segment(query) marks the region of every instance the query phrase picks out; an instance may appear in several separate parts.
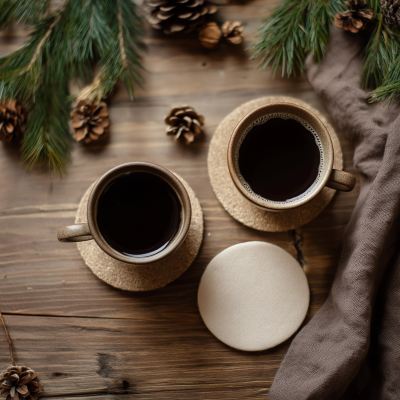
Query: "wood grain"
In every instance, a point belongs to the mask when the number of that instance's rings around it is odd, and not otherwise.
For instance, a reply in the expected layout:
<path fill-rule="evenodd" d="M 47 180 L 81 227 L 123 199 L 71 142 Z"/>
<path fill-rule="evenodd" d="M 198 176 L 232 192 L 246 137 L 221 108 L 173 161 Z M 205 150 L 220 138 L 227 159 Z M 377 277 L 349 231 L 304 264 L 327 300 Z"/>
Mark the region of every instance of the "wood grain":
<path fill-rule="evenodd" d="M 238 47 L 223 45 L 213 52 L 200 47 L 195 36 L 165 37 L 148 28 L 146 39 L 148 51 L 144 61 L 148 72 L 144 88 L 137 91 L 137 101 L 129 102 L 125 88 L 119 86 L 110 105 L 111 135 L 108 142 L 88 147 L 74 144 L 69 174 L 62 179 L 38 173 L 27 174 L 19 162 L 19 149 L 13 145 L 0 145 L 0 305 L 13 339 L 17 361 L 35 369 L 43 380 L 48 398 L 81 399 L 202 399 L 250 399 L 267 398 L 269 387 L 291 340 L 269 351 L 252 354 L 233 350 L 216 340 L 205 327 L 198 313 L 196 301 L 198 283 L 206 265 L 219 252 L 232 245 L 251 240 L 264 240 L 279 245 L 299 259 L 306 271 L 312 295 L 307 321 L 317 311 L 328 295 L 340 253 L 342 236 L 358 195 L 358 187 L 351 193 L 338 193 L 327 208 L 314 221 L 295 231 L 280 233 L 263 233 L 244 227 L 232 219 L 219 204 L 209 183 L 206 162 L 208 147 L 213 131 L 224 116 L 245 101 L 268 95 L 289 95 L 306 101 L 326 115 L 324 107 L 305 79 L 272 79 L 270 72 L 256 71 L 256 62 L 250 60 L 246 47 L 252 42 L 261 17 L 268 14 L 277 1 L 256 0 L 220 7 L 220 19 L 244 21 L 246 43 Z M 57 227 L 73 223 L 80 198 L 91 183 L 110 168 L 128 161 L 148 161 L 160 164 L 180 174 L 194 189 L 202 205 L 205 218 L 205 238 L 197 260 L 182 277 L 165 288 L 153 292 L 136 294 L 119 291 L 98 280 L 83 263 L 75 245 L 58 243 L 56 239 Z M 190 147 L 176 145 L 165 133 L 163 119 L 171 107 L 180 104 L 189 104 L 206 117 L 204 140 Z M 26 38 L 27 31 L 17 28 L 0 36 L 0 53 L 5 54 L 18 48 Z M 339 130 L 346 169 L 352 173 L 352 147 Z M 0 331 L 0 369 L 9 365 L 7 341 Z"/>

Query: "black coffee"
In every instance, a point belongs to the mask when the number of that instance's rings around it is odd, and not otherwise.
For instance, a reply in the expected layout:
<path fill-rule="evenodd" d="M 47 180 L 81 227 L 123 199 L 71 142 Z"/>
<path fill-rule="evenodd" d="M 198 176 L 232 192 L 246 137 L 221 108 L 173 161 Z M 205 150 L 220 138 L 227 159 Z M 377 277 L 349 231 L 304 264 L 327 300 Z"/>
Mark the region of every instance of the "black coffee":
<path fill-rule="evenodd" d="M 178 197 L 173 188 L 161 178 L 154 174 L 143 172 L 136 172 L 123 175 L 113 180 L 106 188 L 100 196 L 97 208 L 97 222 L 99 230 L 108 244 L 120 253 L 133 257 L 145 257 L 159 252 L 165 248 L 175 236 L 178 231 L 181 221 L 181 204 Z"/>
<path fill-rule="evenodd" d="M 239 168 L 242 175 L 255 193 L 266 199 L 274 201 L 288 201 L 306 192 L 315 181 L 319 173 L 320 157 L 320 151 L 314 135 L 299 122 L 292 119 L 272 118 L 263 124 L 254 126 L 248 133 L 239 149 Z"/>

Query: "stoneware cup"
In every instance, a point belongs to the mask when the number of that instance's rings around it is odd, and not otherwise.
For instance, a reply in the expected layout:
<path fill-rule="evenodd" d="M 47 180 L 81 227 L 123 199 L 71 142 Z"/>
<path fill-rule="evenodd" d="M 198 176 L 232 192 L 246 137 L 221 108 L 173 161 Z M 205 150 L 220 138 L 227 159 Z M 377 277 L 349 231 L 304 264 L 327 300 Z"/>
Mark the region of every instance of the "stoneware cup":
<path fill-rule="evenodd" d="M 153 263 L 169 255 L 179 248 L 187 236 L 191 221 L 191 206 L 189 197 L 185 188 L 179 179 L 171 172 L 165 168 L 155 164 L 144 162 L 133 162 L 120 165 L 112 169 L 102 176 L 95 184 L 89 197 L 87 209 L 87 217 L 88 223 L 77 224 L 63 227 L 58 230 L 58 240 L 62 242 L 79 242 L 94 239 L 98 246 L 106 253 L 112 257 L 122 262 L 136 265 Z M 181 203 L 182 208 L 181 223 L 180 227 L 176 235 L 166 248 L 159 252 L 148 257 L 138 258 L 128 256 L 121 253 L 112 248 L 105 240 L 99 230 L 96 219 L 98 200 L 103 191 L 112 180 L 121 175 L 132 172 L 146 172 L 154 174 L 162 178 L 174 189 Z"/>
<path fill-rule="evenodd" d="M 327 129 L 319 118 L 305 108 L 295 104 L 282 102 L 283 103 L 273 103 L 259 107 L 248 114 L 238 123 L 231 136 L 228 147 L 227 156 L 228 166 L 231 177 L 235 185 L 241 194 L 249 201 L 256 206 L 264 210 L 277 212 L 291 209 L 302 206 L 320 193 L 325 186 L 341 191 L 348 192 L 354 188 L 356 181 L 356 176 L 344 171 L 333 169 L 334 151 L 331 139 Z M 303 195 L 289 202 L 281 202 L 271 201 L 254 194 L 245 187 L 246 183 L 242 177 L 238 165 L 237 150 L 243 140 L 243 136 L 251 124 L 261 118 L 270 116 L 277 113 L 277 117 L 289 118 L 292 116 L 300 118 L 308 124 L 317 134 L 322 147 L 323 159 L 323 168 L 312 188 Z"/>

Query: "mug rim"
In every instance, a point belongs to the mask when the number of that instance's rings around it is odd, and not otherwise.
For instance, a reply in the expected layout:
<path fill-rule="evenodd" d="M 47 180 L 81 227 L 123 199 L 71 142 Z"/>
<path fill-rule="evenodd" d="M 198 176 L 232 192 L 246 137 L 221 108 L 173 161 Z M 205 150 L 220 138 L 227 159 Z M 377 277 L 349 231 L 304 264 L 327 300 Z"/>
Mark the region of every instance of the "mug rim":
<path fill-rule="evenodd" d="M 191 205 L 188 193 L 180 180 L 169 170 L 157 164 L 146 162 L 133 162 L 122 164 L 113 168 L 100 177 L 95 184 L 90 194 L 87 207 L 87 215 L 89 228 L 94 240 L 103 251 L 115 259 L 121 262 L 138 265 L 144 265 L 156 262 L 164 258 L 174 252 L 182 244 L 186 237 L 191 223 Z M 155 174 L 165 180 L 175 191 L 181 204 L 184 220 L 178 232 L 170 243 L 166 248 L 155 254 L 150 256 L 141 258 L 124 255 L 113 248 L 103 237 L 97 225 L 96 215 L 97 211 L 97 202 L 103 190 L 107 185 L 111 181 L 124 172 L 136 172 L 141 171 Z"/>
<path fill-rule="evenodd" d="M 246 114 L 237 124 L 230 137 L 227 150 L 227 160 L 229 172 L 233 182 L 241 194 L 249 201 L 256 206 L 265 210 L 272 211 L 281 211 L 290 210 L 302 206 L 320 193 L 325 186 L 328 180 L 333 167 L 334 150 L 331 138 L 328 130 L 323 122 L 313 113 L 304 107 L 290 102 L 272 102 L 258 107 Z M 263 116 L 274 113 L 267 110 L 279 106 L 297 109 L 302 111 L 307 114 L 309 118 L 314 119 L 316 124 L 320 129 L 316 132 L 319 137 L 323 136 L 327 145 L 327 150 L 324 149 L 324 154 L 328 152 L 330 156 L 323 158 L 327 163 L 327 168 L 324 167 L 324 172 L 314 188 L 308 193 L 298 199 L 288 203 L 283 203 L 271 201 L 267 199 L 260 200 L 251 195 L 249 191 L 245 189 L 238 177 L 234 162 L 237 145 L 235 141 L 243 132 L 249 124 L 249 120 L 251 120 L 254 115 L 263 111 Z"/>

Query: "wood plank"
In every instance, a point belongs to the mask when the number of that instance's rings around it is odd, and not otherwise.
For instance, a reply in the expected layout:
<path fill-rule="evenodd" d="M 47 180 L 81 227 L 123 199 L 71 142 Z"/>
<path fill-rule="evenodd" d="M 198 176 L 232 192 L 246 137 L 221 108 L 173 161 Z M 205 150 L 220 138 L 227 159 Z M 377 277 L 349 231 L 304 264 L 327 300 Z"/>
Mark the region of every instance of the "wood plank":
<path fill-rule="evenodd" d="M 91 146 L 74 145 L 68 174 L 63 179 L 35 172 L 28 175 L 20 165 L 19 149 L 13 144 L 0 146 L 0 309 L 4 314 L 14 342 L 17 360 L 34 368 L 43 380 L 48 398 L 112 400 L 116 397 L 142 399 L 251 399 L 266 398 L 271 382 L 291 340 L 267 352 L 249 353 L 236 351 L 222 344 L 209 333 L 199 316 L 196 299 L 199 280 L 208 262 L 223 249 L 235 244 L 252 240 L 262 240 L 277 244 L 302 261 L 310 284 L 311 304 L 306 321 L 310 319 L 326 299 L 337 266 L 343 233 L 358 195 L 358 187 L 351 193 L 338 193 L 330 204 L 314 221 L 292 232 L 264 233 L 244 227 L 225 212 L 216 198 L 209 183 L 206 159 L 212 134 L 225 115 L 244 102 L 267 95 L 286 95 L 299 98 L 321 111 L 332 123 L 322 103 L 305 79 L 272 79 L 271 73 L 256 70 L 256 61 L 249 60 L 250 54 L 246 49 L 253 41 L 262 16 L 267 15 L 278 0 L 255 0 L 220 7 L 220 20 L 242 20 L 245 25 L 245 43 L 239 47 L 224 45 L 212 51 L 201 48 L 195 34 L 179 37 L 166 37 L 147 27 L 145 40 L 149 50 L 143 61 L 148 71 L 143 89 L 138 89 L 136 102 L 129 101 L 126 90 L 119 84 L 111 102 L 111 135 L 108 141 Z M 205 237 L 197 260 L 181 278 L 164 288 L 153 292 L 136 294 L 116 290 L 96 278 L 82 261 L 75 245 L 57 243 L 56 236 L 58 227 L 73 223 L 79 199 L 91 183 L 110 168 L 128 161 L 148 161 L 160 164 L 178 173 L 192 186 L 199 198 L 205 215 Z M 206 117 L 204 140 L 190 147 L 181 146 L 165 135 L 164 117 L 173 105 L 189 104 Z M 27 32 L 17 27 L 0 33 L 0 56 L 19 48 L 26 38 Z M 352 172 L 352 145 L 339 131 L 346 169 Z M 0 366 L 8 365 L 8 346 L 0 330 Z"/>
<path fill-rule="evenodd" d="M 195 309 L 195 296 L 198 282 L 206 264 L 223 249 L 234 244 L 251 240 L 265 240 L 274 243 L 295 254 L 291 236 L 287 233 L 263 233 L 244 227 L 232 219 L 223 209 L 215 197 L 208 179 L 206 160 L 210 137 L 220 119 L 231 110 L 231 106 L 220 105 L 211 100 L 207 106 L 204 102 L 205 114 L 208 119 L 206 140 L 190 148 L 177 145 L 164 135 L 162 117 L 167 111 L 167 107 L 112 107 L 112 117 L 115 122 L 124 118 L 124 122 L 113 125 L 113 134 L 108 144 L 88 149 L 75 145 L 74 162 L 70 167 L 68 175 L 61 180 L 56 178 L 38 174 L 27 174 L 5 157 L 0 158 L 2 186 L 0 197 L 0 303 L 4 312 L 9 313 L 122 317 L 134 317 L 154 306 L 156 315 L 160 315 L 160 309 L 172 312 L 188 312 Z M 205 238 L 197 261 L 182 278 L 168 287 L 155 293 L 139 294 L 124 293 L 110 288 L 93 276 L 82 261 L 75 245 L 58 243 L 56 239 L 57 227 L 73 223 L 77 205 L 86 188 L 99 176 L 117 164 L 134 160 L 143 160 L 156 162 L 175 171 L 185 178 L 197 193 L 205 212 Z M 340 249 L 340 239 L 357 195 L 357 190 L 351 193 L 339 193 L 329 207 L 314 221 L 302 228 L 306 258 L 310 259 L 307 269 L 316 263 L 322 272 L 330 269 L 328 282 L 324 283 L 324 291 L 328 289 Z M 342 140 L 346 166 L 351 166 L 351 147 L 340 134 Z M 304 96 L 297 96 L 322 109 L 315 95 L 310 91 Z M 309 276 L 312 290 L 314 286 L 315 271 L 311 270 Z M 239 101 L 248 100 L 251 96 L 242 95 Z M 316 250 L 322 256 L 317 259 L 312 256 Z M 322 299 L 315 306 L 321 306 Z M 2 151 L 7 155 L 7 147 Z"/>
<path fill-rule="evenodd" d="M 147 400 L 156 398 L 159 400 L 175 400 L 178 398 L 181 400 L 191 399 L 206 400 L 218 400 L 222 399 L 231 400 L 242 400 L 265 399 L 268 392 L 268 389 L 243 389 L 221 390 L 215 389 L 211 391 L 195 390 L 186 392 L 180 391 L 166 391 L 154 393 L 135 393 L 134 396 L 127 394 L 110 394 L 95 396 L 90 395 L 88 396 L 82 395 L 84 396 L 65 396 L 48 398 L 48 400 L 58 400 L 60 399 L 67 400 L 126 400 L 134 398 L 136 400 Z"/>
<path fill-rule="evenodd" d="M 166 393 L 182 391 L 195 394 L 192 398 L 198 398 L 197 390 L 204 393 L 204 398 L 216 398 L 214 392 L 227 392 L 237 390 L 245 390 L 252 395 L 265 395 L 281 358 L 274 352 L 269 351 L 252 353 L 237 351 L 229 348 L 211 336 L 197 315 L 197 322 L 189 324 L 184 321 L 166 321 L 162 323 L 147 320 L 137 321 L 122 319 L 106 319 L 15 316 L 5 316 L 14 343 L 16 361 L 35 369 L 45 387 L 45 397 L 76 395 L 109 394 L 153 394 L 153 398 L 172 398 Z M 0 354 L 0 366 L 9 364 L 8 355 L 3 350 Z M 280 354 L 286 350 L 287 343 L 277 347 Z M 0 343 L 5 344 L 2 337 Z"/>

